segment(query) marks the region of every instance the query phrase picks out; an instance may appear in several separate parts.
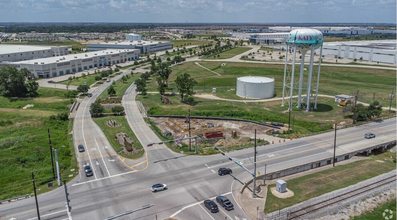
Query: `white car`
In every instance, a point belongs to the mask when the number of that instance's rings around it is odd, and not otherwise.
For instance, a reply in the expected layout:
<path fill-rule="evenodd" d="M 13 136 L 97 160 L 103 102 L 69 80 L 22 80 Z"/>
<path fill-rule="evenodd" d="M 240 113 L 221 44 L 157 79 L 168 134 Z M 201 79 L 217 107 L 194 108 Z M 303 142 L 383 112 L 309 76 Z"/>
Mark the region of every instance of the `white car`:
<path fill-rule="evenodd" d="M 151 187 L 151 191 L 154 192 L 165 190 L 167 189 L 167 185 L 165 184 L 157 183 L 159 184 L 156 184 Z"/>

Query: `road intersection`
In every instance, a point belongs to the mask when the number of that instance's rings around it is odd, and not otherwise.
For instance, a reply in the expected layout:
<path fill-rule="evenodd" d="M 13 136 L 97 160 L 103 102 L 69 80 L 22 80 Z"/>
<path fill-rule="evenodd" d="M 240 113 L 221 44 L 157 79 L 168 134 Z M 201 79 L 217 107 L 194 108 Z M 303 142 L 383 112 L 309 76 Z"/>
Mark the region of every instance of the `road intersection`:
<path fill-rule="evenodd" d="M 68 183 L 72 209 L 71 214 L 72 219 L 102 219 L 136 209 L 152 203 L 153 207 L 133 213 L 120 219 L 162 219 L 169 217 L 174 217 L 180 219 L 249 219 L 238 203 L 241 186 L 252 177 L 222 155 L 202 156 L 188 156 L 171 151 L 164 145 L 154 145 L 147 148 L 147 144 L 161 142 L 157 136 L 145 122 L 135 100 L 136 94 L 134 84 L 127 90 L 123 98 L 122 103 L 125 108 L 127 121 L 146 151 L 143 157 L 135 161 L 124 159 L 118 156 L 101 130 L 90 117 L 89 107 L 95 100 L 111 83 L 105 83 L 92 90 L 93 96 L 82 101 L 75 117 L 73 130 L 76 155 L 80 168 L 80 175 Z M 333 131 L 321 134 L 298 139 L 288 142 L 258 147 L 258 170 L 262 173 L 266 163 L 268 173 L 332 156 L 333 152 Z M 338 140 L 337 155 L 342 154 L 396 139 L 396 119 L 392 118 L 379 123 L 374 123 L 338 130 Z M 42 219 L 70 219 L 66 210 L 64 193 L 62 187 L 47 193 L 43 194 L 38 197 Z M 0 206 L 0 219 L 35 219 L 35 205 L 33 197 Z M 218 195 L 225 195 L 234 204 L 235 210 L 227 211 L 220 208 L 220 213 L 212 214 L 202 205 L 205 199 L 213 198 Z M 229 155 L 241 161 L 248 169 L 252 170 L 253 149 L 242 150 L 230 152 Z M 150 187 L 157 183 L 164 183 L 168 185 L 168 190 L 155 193 L 151 192 Z M 217 171 L 221 167 L 228 167 L 233 169 L 233 175 L 218 176 Z M 93 167 L 94 177 L 85 177 L 83 167 L 87 163 Z M 367 132 L 373 132 L 377 134 L 377 138 L 368 140 L 362 136 Z M 87 150 L 83 153 L 79 153 L 76 147 L 82 143 Z M 126 70 L 121 75 L 115 76 L 115 81 L 130 71 Z"/>

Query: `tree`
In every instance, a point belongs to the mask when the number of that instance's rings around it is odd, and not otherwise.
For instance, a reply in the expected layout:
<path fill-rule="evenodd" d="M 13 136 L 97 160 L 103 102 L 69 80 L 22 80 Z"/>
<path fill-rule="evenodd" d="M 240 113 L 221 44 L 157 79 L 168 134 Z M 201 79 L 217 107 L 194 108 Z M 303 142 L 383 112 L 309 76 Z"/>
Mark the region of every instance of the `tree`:
<path fill-rule="evenodd" d="M 100 76 L 95 76 L 95 80 L 98 81 L 102 79 L 102 77 Z"/>
<path fill-rule="evenodd" d="M 114 85 L 110 85 L 108 89 L 107 88 L 108 95 L 113 96 L 117 93 L 116 92 L 113 86 Z"/>
<path fill-rule="evenodd" d="M 88 92 L 89 88 L 89 86 L 87 85 L 80 85 L 77 87 L 77 91 L 81 93 L 85 93 Z"/>
<path fill-rule="evenodd" d="M 121 77 L 121 80 L 124 84 L 127 80 L 127 77 L 125 75 Z"/>
<path fill-rule="evenodd" d="M 37 90 L 39 86 L 37 82 L 28 79 L 30 72 L 25 68 L 19 70 L 15 67 L 13 67 L 6 65 L 0 68 L 0 95 L 7 97 L 32 97 L 38 95 Z"/>
<path fill-rule="evenodd" d="M 100 103 L 94 102 L 96 103 L 92 103 L 90 107 L 90 111 L 91 115 L 95 117 L 96 116 L 100 116 L 105 110 L 105 109 Z"/>
<path fill-rule="evenodd" d="M 124 107 L 122 106 L 114 106 L 111 110 L 114 114 L 118 114 L 119 115 L 124 112 Z"/>
<path fill-rule="evenodd" d="M 161 64 L 162 61 L 160 57 L 158 57 L 157 62 L 159 64 Z"/>
<path fill-rule="evenodd" d="M 146 80 L 142 78 L 140 78 L 135 81 L 136 89 L 136 90 L 134 91 L 139 92 L 143 95 L 146 95 L 146 84 Z M 145 94 L 143 94 L 144 92 Z"/>
<path fill-rule="evenodd" d="M 156 78 L 158 85 L 158 90 L 161 95 L 164 95 L 165 94 L 166 84 L 165 85 L 163 78 L 162 80 L 162 76 L 161 78 L 160 76 Z"/>
<path fill-rule="evenodd" d="M 184 101 L 185 96 L 189 96 L 193 94 L 193 86 L 197 84 L 197 81 L 192 78 L 191 77 L 188 73 L 185 73 L 178 75 L 175 81 L 177 87 L 180 94 L 181 100 Z"/>
<path fill-rule="evenodd" d="M 139 64 L 138 61 L 134 61 L 134 65 L 138 65 Z"/>

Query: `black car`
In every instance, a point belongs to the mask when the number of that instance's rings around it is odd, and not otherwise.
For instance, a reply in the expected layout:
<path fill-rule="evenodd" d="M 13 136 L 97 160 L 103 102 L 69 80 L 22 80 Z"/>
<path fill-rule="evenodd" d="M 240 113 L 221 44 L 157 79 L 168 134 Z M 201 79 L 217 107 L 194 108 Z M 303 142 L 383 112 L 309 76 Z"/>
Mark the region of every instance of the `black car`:
<path fill-rule="evenodd" d="M 81 145 L 78 145 L 78 151 L 80 152 L 84 152 L 85 150 L 83 146 L 84 145 L 79 144 Z"/>
<path fill-rule="evenodd" d="M 223 176 L 223 175 L 232 174 L 232 170 L 229 168 L 219 168 L 218 173 L 218 175 Z"/>
<path fill-rule="evenodd" d="M 218 205 L 217 207 L 216 203 L 210 200 L 205 200 L 204 203 L 205 207 L 208 208 L 211 213 L 214 213 L 219 212 Z"/>
<path fill-rule="evenodd" d="M 88 97 L 92 97 L 92 93 L 88 93 L 87 96 Z"/>
<path fill-rule="evenodd" d="M 216 199 L 217 202 L 223 207 L 227 210 L 229 211 L 234 209 L 234 206 L 233 205 L 227 197 L 223 196 L 217 196 Z"/>
<path fill-rule="evenodd" d="M 93 175 L 93 171 L 89 165 L 85 165 L 84 168 L 86 177 L 94 176 Z"/>

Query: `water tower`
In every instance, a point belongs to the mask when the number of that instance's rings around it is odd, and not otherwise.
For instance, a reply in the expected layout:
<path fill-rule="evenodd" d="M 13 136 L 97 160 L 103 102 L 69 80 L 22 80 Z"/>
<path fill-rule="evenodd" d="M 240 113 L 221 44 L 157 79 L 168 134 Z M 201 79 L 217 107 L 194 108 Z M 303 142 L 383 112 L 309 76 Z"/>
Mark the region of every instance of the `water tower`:
<path fill-rule="evenodd" d="M 291 31 L 289 35 L 289 39 L 287 39 L 286 44 L 287 44 L 285 58 L 285 64 L 283 85 L 282 106 L 284 106 L 286 96 L 288 97 L 287 93 L 289 92 L 289 110 L 291 110 L 293 104 L 292 102 L 294 94 L 294 79 L 296 60 L 296 54 L 297 50 L 301 51 L 301 55 L 300 74 L 298 85 L 298 96 L 297 107 L 301 109 L 304 69 L 305 55 L 310 49 L 310 61 L 308 77 L 307 84 L 306 107 L 306 111 L 309 111 L 310 104 L 311 88 L 313 67 L 314 57 L 314 51 L 320 47 L 320 55 L 318 67 L 318 70 L 315 99 L 315 103 L 314 108 L 317 109 L 317 99 L 319 83 L 321 62 L 323 42 L 323 36 L 321 32 L 317 30 L 313 29 L 296 29 Z M 289 65 L 288 60 L 288 52 L 293 48 L 292 66 L 290 70 L 288 67 Z M 285 90 L 289 89 L 289 91 Z"/>

